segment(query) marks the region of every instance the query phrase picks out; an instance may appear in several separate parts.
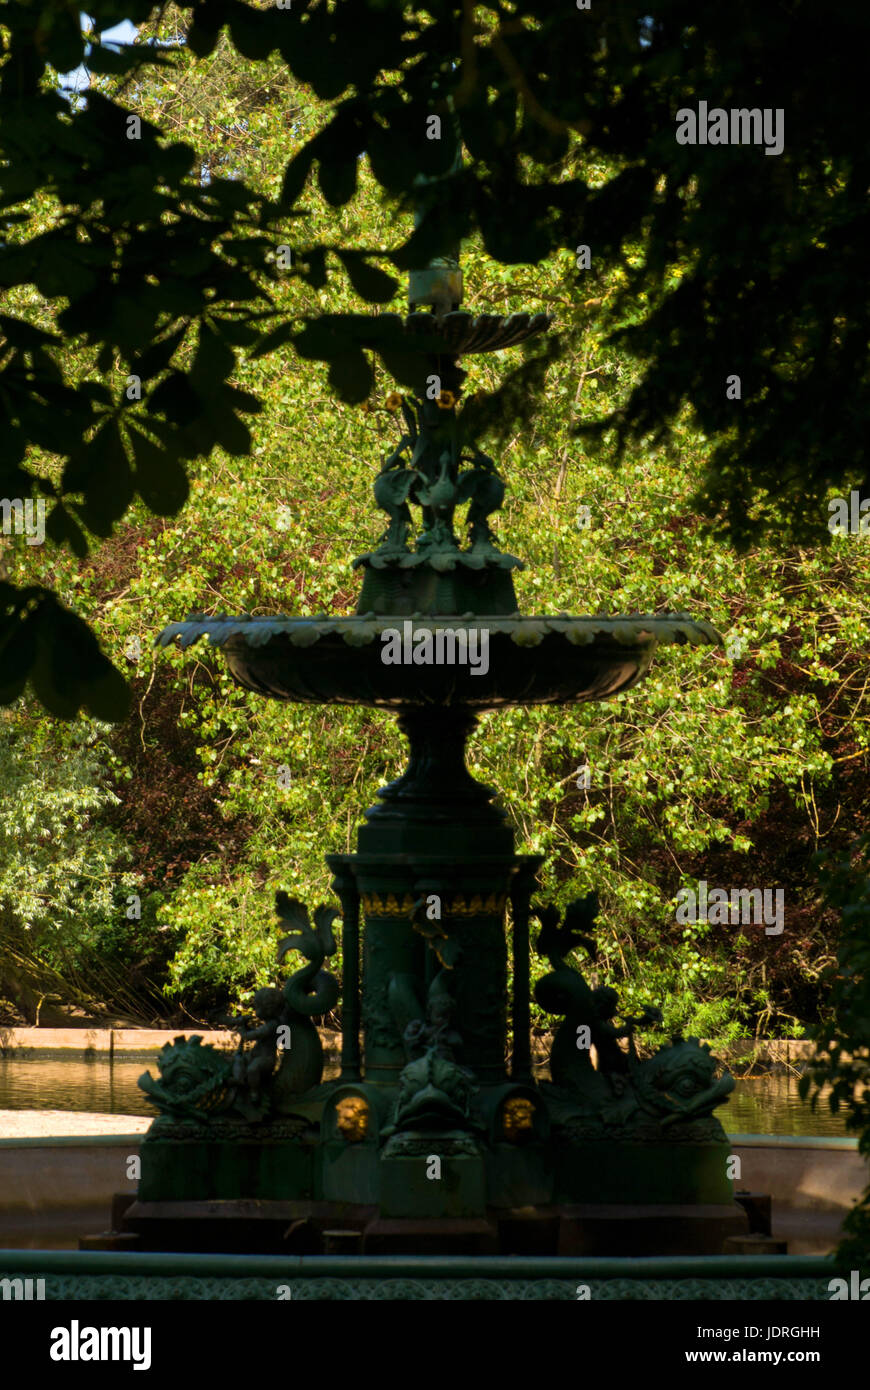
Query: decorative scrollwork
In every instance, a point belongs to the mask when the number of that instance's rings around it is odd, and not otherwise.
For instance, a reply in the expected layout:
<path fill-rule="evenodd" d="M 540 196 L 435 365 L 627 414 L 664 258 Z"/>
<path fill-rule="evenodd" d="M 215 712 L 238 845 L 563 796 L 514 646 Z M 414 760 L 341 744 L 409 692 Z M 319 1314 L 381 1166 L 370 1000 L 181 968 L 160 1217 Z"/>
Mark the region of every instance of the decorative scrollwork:
<path fill-rule="evenodd" d="M 142 1276 L 50 1273 L 32 1276 L 45 1278 L 46 1301 L 276 1301 L 279 1283 L 290 1291 L 289 1302 L 324 1301 L 576 1301 L 578 1279 L 474 1278 L 371 1278 L 349 1277 L 228 1278 L 165 1274 Z M 829 1302 L 828 1277 L 758 1277 L 737 1279 L 691 1278 L 669 1280 L 587 1279 L 591 1301 L 721 1301 L 738 1302 L 770 1301 Z"/>

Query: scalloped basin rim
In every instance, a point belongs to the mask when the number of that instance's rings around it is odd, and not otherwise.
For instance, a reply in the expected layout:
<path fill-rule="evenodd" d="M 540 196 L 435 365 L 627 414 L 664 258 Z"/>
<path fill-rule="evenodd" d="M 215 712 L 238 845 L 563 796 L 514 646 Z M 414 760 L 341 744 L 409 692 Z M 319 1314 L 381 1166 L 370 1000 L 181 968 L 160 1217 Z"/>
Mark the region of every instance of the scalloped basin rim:
<path fill-rule="evenodd" d="M 517 646 L 536 646 L 549 634 L 560 635 L 573 645 L 586 645 L 600 638 L 610 638 L 621 646 L 646 647 L 651 641 L 660 644 L 722 645 L 722 638 L 708 622 L 682 614 L 606 616 L 602 615 L 575 617 L 564 615 L 533 616 L 441 615 L 418 613 L 409 617 L 371 614 L 342 617 L 278 617 L 243 615 L 236 617 L 190 614 L 186 620 L 169 624 L 154 641 L 164 647 L 177 637 L 183 649 L 205 635 L 213 646 L 222 646 L 232 637 L 242 637 L 250 648 L 264 647 L 274 636 L 286 636 L 293 646 L 308 647 L 327 636 L 338 635 L 350 647 L 369 645 L 388 630 L 402 631 L 406 621 L 421 630 L 482 628 L 488 632 L 508 635 Z"/>

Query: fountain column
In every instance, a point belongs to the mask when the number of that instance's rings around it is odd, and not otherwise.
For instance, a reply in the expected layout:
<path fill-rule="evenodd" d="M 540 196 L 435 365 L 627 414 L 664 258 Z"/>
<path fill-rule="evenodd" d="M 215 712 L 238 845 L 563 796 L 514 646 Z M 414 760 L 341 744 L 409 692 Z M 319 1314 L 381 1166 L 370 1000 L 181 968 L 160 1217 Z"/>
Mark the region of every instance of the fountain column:
<path fill-rule="evenodd" d="M 502 811 L 493 804 L 494 790 L 475 780 L 465 767 L 464 746 L 477 718 L 463 707 L 403 710 L 398 723 L 410 742 L 409 763 L 404 775 L 378 793 L 380 804 L 370 810 L 358 836 L 358 852 L 353 861 L 366 921 L 363 974 L 363 1016 L 366 1081 L 393 1083 L 408 1061 L 402 1035 L 408 1023 L 424 1016 L 428 991 L 439 972 L 456 1005 L 453 1021 L 463 1041 L 463 1061 L 484 1085 L 504 1084 L 507 1017 L 507 954 L 504 920 L 512 879 L 526 861 L 514 854 L 513 834 Z"/>

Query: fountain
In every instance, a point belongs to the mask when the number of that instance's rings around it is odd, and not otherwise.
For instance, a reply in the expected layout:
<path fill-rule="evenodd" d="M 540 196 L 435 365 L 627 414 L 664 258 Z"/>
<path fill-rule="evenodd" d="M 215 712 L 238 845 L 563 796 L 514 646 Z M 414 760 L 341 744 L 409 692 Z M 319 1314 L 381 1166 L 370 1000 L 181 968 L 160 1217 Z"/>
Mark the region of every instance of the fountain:
<path fill-rule="evenodd" d="M 698 1040 L 678 1038 L 642 1058 L 636 1035 L 662 1021 L 653 1004 L 634 1017 L 621 1013 L 614 989 L 588 983 L 572 951 L 595 958 L 595 896 L 578 897 L 564 912 L 532 901 L 541 857 L 515 853 L 514 835 L 490 788 L 472 778 L 464 761 L 478 712 L 509 706 L 605 700 L 642 680 L 660 643 L 716 644 L 713 628 L 684 614 L 608 616 L 521 615 L 511 573 L 522 561 L 500 549 L 489 522 L 506 494 L 496 465 L 469 435 L 458 407 L 464 380 L 462 356 L 508 348 L 548 329 L 548 315 L 474 316 L 459 310 L 462 288 L 457 257 L 450 254 L 411 274 L 409 315 L 342 316 L 319 321 L 323 332 L 336 325 L 362 348 L 385 343 L 418 385 L 399 398 L 404 433 L 374 481 L 374 498 L 389 520 L 379 546 L 353 563 L 363 574 L 357 612 L 345 617 L 192 617 L 169 626 L 158 640 L 188 646 L 203 636 L 222 649 L 237 683 L 266 697 L 310 704 L 359 704 L 394 711 L 411 750 L 405 774 L 383 789 L 359 830 L 356 853 L 326 855 L 338 904 L 309 907 L 285 891 L 277 895 L 279 965 L 296 953 L 302 963 L 282 985 L 257 992 L 253 1017 L 234 1020 L 240 1039 L 235 1055 L 183 1038 L 162 1049 L 158 1076 L 140 1082 L 160 1112 L 143 1142 L 138 1200 L 124 1219 L 143 1249 L 393 1253 L 663 1254 L 720 1253 L 725 1239 L 748 1228 L 728 1175 L 729 1142 L 713 1112 L 734 1085 Z M 546 1083 L 535 1083 L 530 1044 L 530 924 L 540 923 L 534 946 L 551 968 L 534 989 L 538 1004 L 559 1022 Z M 312 1022 L 342 997 L 341 1076 L 324 1083 L 321 1041 Z M 332 924 L 341 917 L 342 984 L 326 967 L 337 946 Z M 456 536 L 457 514 L 465 506 L 466 542 Z"/>

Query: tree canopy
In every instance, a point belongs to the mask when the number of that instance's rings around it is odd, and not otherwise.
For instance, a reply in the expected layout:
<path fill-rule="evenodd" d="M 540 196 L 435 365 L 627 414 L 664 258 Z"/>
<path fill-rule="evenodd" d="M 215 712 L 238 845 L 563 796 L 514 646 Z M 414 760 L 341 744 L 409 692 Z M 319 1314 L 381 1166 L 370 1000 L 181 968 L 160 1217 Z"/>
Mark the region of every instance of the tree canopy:
<path fill-rule="evenodd" d="M 819 844 L 843 849 L 849 831 L 869 824 L 864 790 L 870 758 L 865 669 L 870 553 L 859 536 L 835 536 L 827 548 L 768 547 L 759 532 L 742 556 L 705 534 L 690 501 L 712 446 L 687 409 L 657 444 L 629 439 L 616 477 L 603 447 L 575 428 L 618 410 L 647 370 L 646 358 L 609 339 L 610 309 L 643 249 L 643 232 L 618 258 L 577 275 L 576 238 L 536 266 L 500 262 L 474 229 L 462 248 L 469 309 L 546 311 L 557 318 L 562 348 L 522 429 L 505 413 L 495 453 L 511 486 L 497 524 L 504 544 L 530 562 L 515 582 L 524 612 L 688 609 L 728 634 L 727 649 L 665 653 L 630 696 L 596 707 L 508 710 L 485 722 L 472 748 L 479 775 L 499 788 L 525 850 L 548 856 L 542 891 L 561 904 L 594 887 L 601 899 L 600 960 L 630 1009 L 661 1000 L 669 1027 L 703 1033 L 800 1031 L 826 1010 L 817 979 L 835 951 L 835 912 L 819 910 L 810 857 Z M 348 558 L 375 543 L 383 522 L 369 500 L 377 468 L 403 432 L 390 370 L 376 359 L 371 393 L 357 405 L 333 394 L 330 365 L 284 348 L 257 354 L 240 348 L 230 381 L 264 408 L 248 418 L 252 452 L 234 455 L 222 445 L 184 463 L 191 496 L 176 515 L 154 515 L 140 495 L 89 554 L 2 537 L 6 581 L 52 590 L 100 635 L 107 657 L 128 676 L 134 700 L 131 718 L 117 725 L 46 719 L 29 693 L 0 714 L 0 934 L 4 948 L 38 965 L 39 990 L 76 978 L 81 1000 L 131 1008 L 108 965 L 128 983 L 142 1008 L 208 1010 L 271 980 L 270 885 L 285 887 L 289 853 L 297 896 L 319 902 L 330 889 L 323 847 L 347 847 L 377 784 L 399 773 L 402 758 L 390 717 L 376 711 L 282 707 L 235 688 L 221 657 L 204 645 L 184 654 L 149 650 L 154 633 L 189 610 L 340 615 L 353 607 L 355 583 Z M 330 108 L 274 54 L 257 64 L 239 54 L 226 28 L 206 58 L 181 48 L 169 64 L 146 64 L 127 98 L 146 122 L 193 146 L 192 168 L 247 185 L 263 201 L 280 189 L 289 154 L 321 130 Z M 294 266 L 267 283 L 278 325 L 359 310 L 361 301 L 337 257 L 325 256 L 329 283 L 311 285 L 295 254 L 299 247 L 337 245 L 354 250 L 405 236 L 412 224 L 361 158 L 353 202 L 335 207 L 312 177 L 293 225 Z M 775 938 L 675 922 L 673 896 L 686 882 L 743 883 L 747 877 L 786 889 L 786 932 Z M 513 353 L 467 356 L 466 398 L 498 399 Z M 570 154 L 575 177 L 603 186 L 614 162 L 577 144 Z M 70 337 L 61 365 L 72 384 L 93 374 L 93 347 Z M 138 46 L 184 34 L 183 18 L 173 11 L 142 28 Z M 196 330 L 180 341 L 171 368 L 187 372 L 199 352 Z M 27 460 L 35 471 L 56 467 L 50 450 L 33 445 Z M 47 306 L 39 322 L 54 333 L 63 300 Z M 22 318 L 43 313 L 37 297 L 20 302 Z"/>
<path fill-rule="evenodd" d="M 479 234 L 488 255 L 505 266 L 538 266 L 561 251 L 588 244 L 594 269 L 621 271 L 604 308 L 603 334 L 637 355 L 644 367 L 622 397 L 575 427 L 619 459 L 630 441 L 666 439 L 687 410 L 710 444 L 706 470 L 691 502 L 744 547 L 766 531 L 805 543 L 827 539 L 826 494 L 862 482 L 868 397 L 866 244 L 868 154 L 860 120 L 870 15 L 852 4 L 822 10 L 802 0 L 762 7 L 745 0 L 699 12 L 692 0 L 554 6 L 550 0 L 487 4 L 354 0 L 277 5 L 218 0 L 174 7 L 179 33 L 197 59 L 212 54 L 222 32 L 241 59 L 280 85 L 282 70 L 315 93 L 322 114 L 307 130 L 286 115 L 284 167 L 265 191 L 231 166 L 204 170 L 180 123 L 148 120 L 141 105 L 146 73 L 172 73 L 180 58 L 147 40 L 154 7 L 143 0 L 95 0 L 88 32 L 65 0 L 4 6 L 0 79 L 0 200 L 5 240 L 0 251 L 0 496 L 46 500 L 46 537 L 84 557 L 93 539 L 109 537 L 137 496 L 157 516 L 175 515 L 188 496 L 188 464 L 220 447 L 234 457 L 248 454 L 258 398 L 232 382 L 240 353 L 287 353 L 329 362 L 331 388 L 345 401 L 363 401 L 371 391 L 373 366 L 351 321 L 322 323 L 323 307 L 281 299 L 277 245 L 293 246 L 292 279 L 329 299 L 338 272 L 370 307 L 391 301 L 402 274 L 458 240 Z M 82 706 L 108 719 L 123 712 L 126 686 L 89 631 L 48 585 L 0 583 L 0 701 L 14 700 L 28 682 L 51 712 L 70 717 Z M 701 103 L 784 112 L 784 148 L 774 156 L 758 145 L 679 144 L 675 114 Z M 312 178 L 329 204 L 353 212 L 363 158 L 396 214 L 378 239 L 299 237 Z M 83 62 L 95 77 L 84 102 L 73 110 L 58 89 L 57 75 Z M 116 52 L 97 36 L 124 18 L 144 27 L 135 44 Z M 454 168 L 451 139 L 428 139 L 431 115 L 458 127 L 466 158 Z M 379 353 L 387 371 L 403 371 L 386 338 Z M 578 270 L 570 296 L 588 299 L 588 273 Z M 402 215 L 423 198 L 418 226 Z M 740 379 L 739 399 L 725 389 L 734 375 Z"/>

